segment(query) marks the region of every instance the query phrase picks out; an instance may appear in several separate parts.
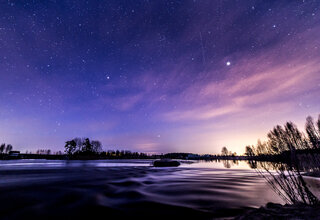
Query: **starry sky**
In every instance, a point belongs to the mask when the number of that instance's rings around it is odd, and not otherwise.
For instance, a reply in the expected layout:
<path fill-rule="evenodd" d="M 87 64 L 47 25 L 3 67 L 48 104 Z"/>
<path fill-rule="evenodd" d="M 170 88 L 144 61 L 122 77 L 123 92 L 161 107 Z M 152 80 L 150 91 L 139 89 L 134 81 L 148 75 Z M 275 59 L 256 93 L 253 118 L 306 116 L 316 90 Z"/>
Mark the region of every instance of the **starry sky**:
<path fill-rule="evenodd" d="M 150 153 L 174 152 L 219 153 L 223 146 L 242 154 L 246 144 L 255 144 L 258 138 L 264 139 L 268 131 L 276 124 L 282 124 L 288 120 L 294 121 L 302 129 L 306 115 L 317 116 L 320 112 L 320 1 L 296 0 L 249 0 L 245 1 L 235 0 L 158 0 L 91 0 L 3 1 L 0 5 L 0 142 L 11 143 L 15 149 L 24 151 L 50 148 L 54 151 L 63 150 L 64 142 L 75 137 L 87 137 L 100 140 L 105 149 L 125 149 Z"/>

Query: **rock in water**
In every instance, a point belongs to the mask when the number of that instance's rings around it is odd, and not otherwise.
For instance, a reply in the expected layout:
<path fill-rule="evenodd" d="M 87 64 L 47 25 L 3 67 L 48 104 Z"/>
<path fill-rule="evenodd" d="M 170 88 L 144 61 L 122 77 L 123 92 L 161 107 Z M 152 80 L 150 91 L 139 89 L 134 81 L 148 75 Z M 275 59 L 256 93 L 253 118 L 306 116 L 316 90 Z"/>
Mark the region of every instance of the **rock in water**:
<path fill-rule="evenodd" d="M 180 162 L 178 161 L 171 160 L 165 159 L 161 159 L 163 160 L 157 160 L 153 162 L 153 166 L 158 167 L 176 167 L 180 165 Z"/>

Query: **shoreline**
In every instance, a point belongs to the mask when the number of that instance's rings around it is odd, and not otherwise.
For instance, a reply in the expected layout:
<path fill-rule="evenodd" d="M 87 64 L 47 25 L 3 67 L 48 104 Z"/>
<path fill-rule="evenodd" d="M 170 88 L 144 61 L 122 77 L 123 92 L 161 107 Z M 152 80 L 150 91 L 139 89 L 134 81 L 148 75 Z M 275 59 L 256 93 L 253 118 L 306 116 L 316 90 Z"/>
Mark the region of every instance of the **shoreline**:
<path fill-rule="evenodd" d="M 276 203 L 267 203 L 266 205 L 256 209 L 248 209 L 245 213 L 235 217 L 234 219 L 238 220 L 251 219 L 319 219 L 320 213 L 320 204 L 315 206 L 311 206 L 303 204 L 287 204 L 283 205 Z"/>
<path fill-rule="evenodd" d="M 245 160 L 250 161 L 254 161 L 277 162 L 284 162 L 278 158 L 274 157 L 263 157 L 241 156 L 232 156 L 210 155 L 205 155 L 196 157 L 190 156 L 186 153 L 182 153 L 177 156 L 173 157 L 170 154 L 172 153 L 157 155 L 151 155 L 137 156 L 139 157 L 133 156 L 117 156 L 95 155 L 71 155 L 63 154 L 59 155 L 51 154 L 26 154 L 22 153 L 17 156 L 11 156 L 7 154 L 0 154 L 0 160 L 4 160 L 27 159 L 37 159 L 60 160 L 93 160 L 116 159 L 160 159 L 167 158 L 165 159 L 186 160 L 196 160 L 194 161 L 205 160 L 209 161 L 212 160 L 237 160 L 241 161 Z"/>

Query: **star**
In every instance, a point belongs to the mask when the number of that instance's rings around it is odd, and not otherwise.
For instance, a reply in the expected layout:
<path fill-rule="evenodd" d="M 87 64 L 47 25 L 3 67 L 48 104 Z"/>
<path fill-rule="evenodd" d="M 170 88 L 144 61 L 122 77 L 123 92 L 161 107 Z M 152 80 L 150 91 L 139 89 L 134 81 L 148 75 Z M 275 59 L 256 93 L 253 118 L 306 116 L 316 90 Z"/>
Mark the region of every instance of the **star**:
<path fill-rule="evenodd" d="M 229 62 L 228 60 L 226 63 L 227 66 L 230 66 L 231 64 L 230 60 Z"/>

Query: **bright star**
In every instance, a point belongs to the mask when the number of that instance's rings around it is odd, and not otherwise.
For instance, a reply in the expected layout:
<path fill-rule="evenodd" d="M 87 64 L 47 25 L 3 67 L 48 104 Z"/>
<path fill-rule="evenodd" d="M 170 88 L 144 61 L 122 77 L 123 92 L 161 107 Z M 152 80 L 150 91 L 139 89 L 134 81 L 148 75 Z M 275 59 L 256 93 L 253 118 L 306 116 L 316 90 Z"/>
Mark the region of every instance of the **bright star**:
<path fill-rule="evenodd" d="M 228 60 L 226 63 L 227 66 L 230 66 L 231 64 L 230 60 L 229 62 Z"/>

